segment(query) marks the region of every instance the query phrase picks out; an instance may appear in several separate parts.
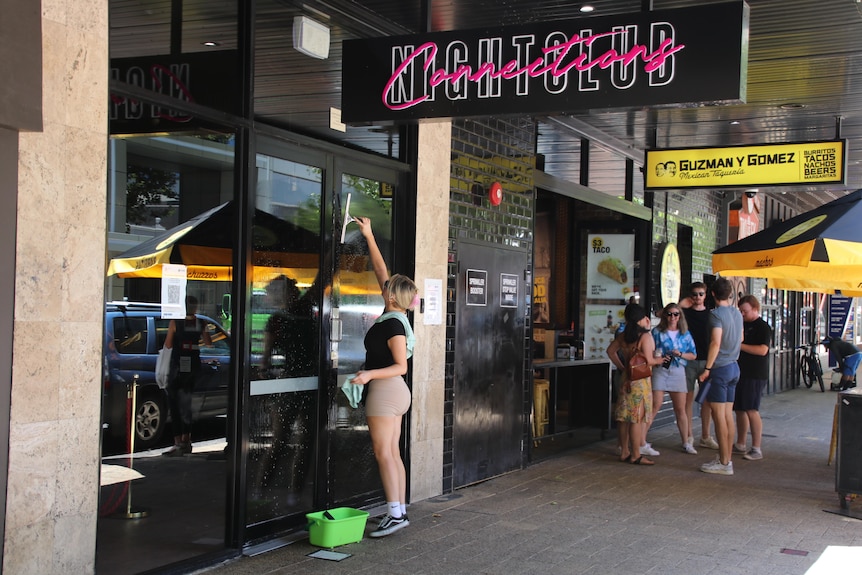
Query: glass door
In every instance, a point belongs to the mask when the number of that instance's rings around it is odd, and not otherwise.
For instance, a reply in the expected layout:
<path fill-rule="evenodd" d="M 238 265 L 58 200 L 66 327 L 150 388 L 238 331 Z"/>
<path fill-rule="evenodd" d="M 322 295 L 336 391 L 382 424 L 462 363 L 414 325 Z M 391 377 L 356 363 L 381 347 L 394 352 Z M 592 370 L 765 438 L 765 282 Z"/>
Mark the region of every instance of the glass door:
<path fill-rule="evenodd" d="M 324 171 L 322 162 L 296 161 L 261 153 L 256 157 L 257 173 L 253 227 L 249 361 L 251 368 L 248 406 L 248 456 L 246 469 L 247 525 L 252 526 L 307 512 L 315 507 L 318 399 L 321 387 L 320 369 L 321 245 L 321 204 L 324 194 Z"/>
<path fill-rule="evenodd" d="M 307 512 L 345 504 L 360 506 L 382 500 L 382 489 L 362 407 L 352 409 L 340 387 L 348 375 L 356 372 L 365 361 L 364 334 L 383 309 L 382 297 L 369 261 L 367 246 L 354 222 L 343 226 L 349 197 L 351 215 L 370 217 L 383 254 L 390 263 L 393 255 L 393 200 L 398 172 L 343 160 L 334 155 L 264 140 L 259 145 L 253 233 L 249 359 L 251 370 L 247 408 L 248 452 L 246 471 L 247 539 L 252 539 L 301 524 Z"/>
<path fill-rule="evenodd" d="M 333 371 L 336 375 L 336 392 L 330 403 L 327 423 L 330 451 L 329 465 L 331 496 L 334 504 L 363 505 L 383 499 L 382 488 L 366 422 L 364 404 L 353 409 L 340 389 L 344 381 L 363 366 L 365 359 L 364 335 L 383 310 L 384 304 L 379 286 L 369 260 L 367 244 L 351 217 L 358 216 L 370 218 L 376 240 L 391 271 L 393 259 L 393 202 L 396 192 L 397 173 L 385 170 L 373 171 L 367 167 L 337 161 L 335 177 L 338 186 L 335 242 L 341 242 L 337 245 L 331 302 L 332 331 L 330 345 Z"/>

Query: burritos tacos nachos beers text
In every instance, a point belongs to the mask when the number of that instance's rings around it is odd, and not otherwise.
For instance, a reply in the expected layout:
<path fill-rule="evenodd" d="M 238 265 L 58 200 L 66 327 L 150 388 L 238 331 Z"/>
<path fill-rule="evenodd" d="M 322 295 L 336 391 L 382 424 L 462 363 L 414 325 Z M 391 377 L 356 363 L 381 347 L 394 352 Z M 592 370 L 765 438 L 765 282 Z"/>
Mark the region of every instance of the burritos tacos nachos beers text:
<path fill-rule="evenodd" d="M 616 281 L 621 284 L 627 284 L 627 274 L 625 265 L 617 258 L 608 257 L 601 261 L 598 265 L 597 271 L 602 274 Z"/>

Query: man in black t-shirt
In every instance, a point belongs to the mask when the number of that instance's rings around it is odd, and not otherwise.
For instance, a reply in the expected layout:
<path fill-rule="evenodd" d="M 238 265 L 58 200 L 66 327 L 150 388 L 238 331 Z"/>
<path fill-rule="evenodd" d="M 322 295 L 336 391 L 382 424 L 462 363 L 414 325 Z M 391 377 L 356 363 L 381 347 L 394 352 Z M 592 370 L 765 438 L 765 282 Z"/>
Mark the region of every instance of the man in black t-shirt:
<path fill-rule="evenodd" d="M 707 290 L 706 284 L 702 282 L 695 282 L 691 284 L 689 297 L 682 299 L 679 304 L 685 316 L 688 329 L 694 340 L 698 359 L 687 361 L 685 368 L 687 383 L 686 414 L 689 419 L 689 429 L 694 430 L 693 423 L 693 407 L 698 376 L 705 368 L 711 333 L 709 325 L 710 309 L 706 306 Z M 701 418 L 701 437 L 698 446 L 718 450 L 718 442 L 710 435 L 711 409 L 708 402 L 704 401 L 701 406 L 700 414 Z"/>
<path fill-rule="evenodd" d="M 737 433 L 737 440 L 733 447 L 733 453 L 742 453 L 745 460 L 759 460 L 763 457 L 761 448 L 762 430 L 762 421 L 759 411 L 760 401 L 769 376 L 769 362 L 768 355 L 772 338 L 772 329 L 760 316 L 760 303 L 754 295 L 746 295 L 739 299 L 738 307 L 743 317 L 743 340 L 738 361 L 740 376 L 737 386 L 733 409 L 736 413 Z M 753 447 L 746 449 L 746 438 L 750 427 Z"/>

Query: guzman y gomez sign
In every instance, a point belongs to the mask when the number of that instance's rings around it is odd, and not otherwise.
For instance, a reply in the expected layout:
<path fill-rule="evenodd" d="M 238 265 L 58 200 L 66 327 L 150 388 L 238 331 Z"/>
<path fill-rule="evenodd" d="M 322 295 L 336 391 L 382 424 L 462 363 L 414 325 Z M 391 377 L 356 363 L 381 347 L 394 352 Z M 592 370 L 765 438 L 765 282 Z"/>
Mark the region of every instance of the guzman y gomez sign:
<path fill-rule="evenodd" d="M 343 79 L 342 120 L 348 123 L 507 114 L 547 114 L 579 110 L 692 103 L 736 103 L 745 101 L 749 8 L 743 1 L 679 9 L 577 19 L 498 28 L 445 32 L 422 35 L 344 41 L 343 46 Z"/>

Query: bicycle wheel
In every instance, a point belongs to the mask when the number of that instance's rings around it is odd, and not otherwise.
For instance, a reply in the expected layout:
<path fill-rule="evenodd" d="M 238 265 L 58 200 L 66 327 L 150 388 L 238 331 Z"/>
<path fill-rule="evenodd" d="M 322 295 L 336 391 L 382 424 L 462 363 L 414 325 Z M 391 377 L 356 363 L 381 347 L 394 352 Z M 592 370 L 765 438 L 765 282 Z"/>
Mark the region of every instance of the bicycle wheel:
<path fill-rule="evenodd" d="M 808 362 L 807 358 L 803 358 L 803 360 L 800 364 L 799 369 L 799 375 L 800 381 L 804 384 L 806 388 L 811 388 L 813 384 L 813 381 L 809 374 L 809 369 Z"/>
<path fill-rule="evenodd" d="M 812 370 L 821 390 L 821 392 L 825 392 L 825 388 L 823 376 L 823 372 L 822 365 L 818 356 L 812 360 L 815 364 L 814 369 Z"/>

